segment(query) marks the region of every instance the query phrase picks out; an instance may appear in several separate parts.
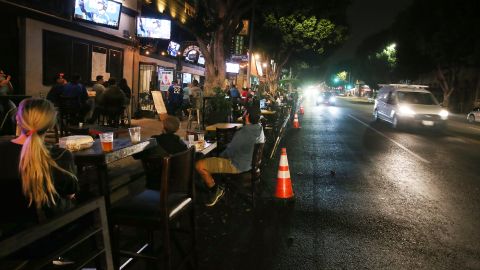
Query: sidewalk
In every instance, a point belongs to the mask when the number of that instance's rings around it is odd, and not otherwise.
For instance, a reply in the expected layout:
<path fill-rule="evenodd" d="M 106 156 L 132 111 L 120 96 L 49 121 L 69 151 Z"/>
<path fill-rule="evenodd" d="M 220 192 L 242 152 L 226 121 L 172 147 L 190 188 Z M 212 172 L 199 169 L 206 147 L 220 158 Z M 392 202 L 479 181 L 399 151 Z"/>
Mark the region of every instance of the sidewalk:
<path fill-rule="evenodd" d="M 277 228 L 281 215 L 276 212 L 284 210 L 279 210 L 272 200 L 272 196 L 276 177 L 278 157 L 278 152 L 273 160 L 265 160 L 262 175 L 262 180 L 258 188 L 257 205 L 255 209 L 251 206 L 248 198 L 242 194 L 227 193 L 219 203 L 213 207 L 204 207 L 205 191 L 197 175 L 196 201 L 197 231 L 197 254 L 199 261 L 199 269 L 211 270 L 238 269 L 258 269 L 253 259 L 256 255 L 272 249 L 270 245 L 281 246 L 282 232 Z M 142 137 L 147 138 L 153 135 L 162 133 L 163 128 L 162 123 L 157 119 L 144 118 L 132 120 L 132 125 L 142 127 Z M 117 170 L 125 171 L 134 166 L 138 166 L 138 161 L 129 158 L 122 162 L 122 166 L 115 166 Z M 138 235 L 133 232 L 125 232 L 126 241 L 133 242 L 138 239 Z M 187 121 L 183 120 L 177 135 L 185 138 Z M 145 269 L 145 264 L 139 261 L 127 269 Z M 265 235 L 261 232 L 273 232 Z M 239 264 L 247 268 L 239 268 Z M 268 267 L 272 265 L 264 265 Z"/>

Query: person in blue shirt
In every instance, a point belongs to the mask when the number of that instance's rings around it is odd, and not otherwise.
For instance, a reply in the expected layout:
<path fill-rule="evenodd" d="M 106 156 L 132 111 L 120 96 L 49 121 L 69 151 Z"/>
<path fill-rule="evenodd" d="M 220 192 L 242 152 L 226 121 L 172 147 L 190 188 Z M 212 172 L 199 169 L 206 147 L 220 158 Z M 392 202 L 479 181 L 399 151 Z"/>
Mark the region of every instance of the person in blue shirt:
<path fill-rule="evenodd" d="M 179 84 L 177 80 L 174 80 L 172 84 L 169 88 L 168 90 L 167 107 L 167 113 L 170 115 L 176 116 L 178 112 L 181 108 L 183 101 L 183 90 L 181 86 Z"/>
<path fill-rule="evenodd" d="M 90 109 L 90 107 L 87 103 L 88 98 L 88 94 L 85 86 L 80 83 L 82 77 L 78 74 L 73 74 L 72 81 L 66 84 L 63 92 L 61 97 L 70 98 L 72 100 L 68 100 L 68 104 L 64 104 L 70 108 L 74 108 L 78 110 L 80 117 L 81 122 L 86 114 Z"/>
<path fill-rule="evenodd" d="M 232 101 L 237 102 L 240 97 L 240 93 L 238 89 L 237 89 L 235 84 L 232 83 L 230 88 L 229 91 L 230 96 L 232 99 Z"/>
<path fill-rule="evenodd" d="M 60 73 L 54 76 L 54 84 L 48 93 L 46 99 L 47 99 L 53 103 L 56 107 L 59 107 L 60 99 L 63 94 L 65 87 L 67 83 L 63 73 Z"/>
<path fill-rule="evenodd" d="M 206 206 L 214 206 L 224 194 L 223 188 L 216 184 L 212 174 L 237 174 L 251 170 L 252 159 L 255 143 L 265 143 L 265 138 L 262 127 L 259 123 L 260 117 L 260 109 L 256 106 L 247 107 L 247 111 L 244 116 L 245 125 L 239 130 L 235 134 L 232 140 L 224 151 L 220 155 L 220 157 L 213 157 L 200 160 L 196 163 L 196 169 L 204 182 L 209 189 L 209 197 Z"/>

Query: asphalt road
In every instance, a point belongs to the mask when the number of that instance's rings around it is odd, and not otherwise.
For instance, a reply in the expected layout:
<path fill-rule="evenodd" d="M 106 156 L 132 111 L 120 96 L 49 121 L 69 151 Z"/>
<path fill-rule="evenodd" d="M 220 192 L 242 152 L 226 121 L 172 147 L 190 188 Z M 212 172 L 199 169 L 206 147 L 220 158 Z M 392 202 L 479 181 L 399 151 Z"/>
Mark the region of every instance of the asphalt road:
<path fill-rule="evenodd" d="M 280 234 L 284 244 L 272 255 L 272 260 L 264 266 L 270 269 L 480 269 L 480 165 L 480 128 L 465 123 L 462 119 L 451 121 L 447 130 L 443 133 L 420 130 L 408 131 L 397 131 L 384 124 L 372 123 L 371 104 L 355 104 L 340 100 L 336 106 L 315 106 L 306 102 L 304 116 L 300 118 L 302 129 L 290 131 L 285 140 L 295 192 L 295 203 L 279 221 L 284 230 Z"/>

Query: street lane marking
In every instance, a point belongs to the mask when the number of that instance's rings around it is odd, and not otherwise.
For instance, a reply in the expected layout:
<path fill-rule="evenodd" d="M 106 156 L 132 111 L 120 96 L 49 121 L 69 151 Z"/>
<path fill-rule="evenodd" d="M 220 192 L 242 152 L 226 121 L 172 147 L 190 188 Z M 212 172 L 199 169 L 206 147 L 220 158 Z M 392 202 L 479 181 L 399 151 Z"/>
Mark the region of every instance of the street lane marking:
<path fill-rule="evenodd" d="M 364 122 L 350 114 L 348 116 L 357 121 L 368 128 L 369 129 L 375 132 L 381 136 L 387 139 L 405 151 L 417 159 L 425 163 L 429 164 L 431 162 L 421 157 L 401 144 L 394 140 L 389 137 L 383 133 L 372 127 L 368 124 Z"/>

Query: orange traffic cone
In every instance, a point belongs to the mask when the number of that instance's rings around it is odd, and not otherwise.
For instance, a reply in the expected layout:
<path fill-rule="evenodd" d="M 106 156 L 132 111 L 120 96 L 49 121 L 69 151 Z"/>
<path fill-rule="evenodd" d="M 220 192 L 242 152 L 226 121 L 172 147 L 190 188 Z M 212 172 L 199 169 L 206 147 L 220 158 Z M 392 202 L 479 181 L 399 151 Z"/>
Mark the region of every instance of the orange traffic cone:
<path fill-rule="evenodd" d="M 281 199 L 290 199 L 294 197 L 290 175 L 287 156 L 286 152 L 286 148 L 282 148 L 277 179 L 277 183 L 275 197 Z"/>
<path fill-rule="evenodd" d="M 296 128 L 300 128 L 300 126 L 298 118 L 298 114 L 296 113 L 295 112 L 293 124 L 293 128 L 298 129 Z"/>
<path fill-rule="evenodd" d="M 300 106 L 300 110 L 299 110 L 301 115 L 305 114 L 304 113 L 304 107 L 302 106 Z"/>

